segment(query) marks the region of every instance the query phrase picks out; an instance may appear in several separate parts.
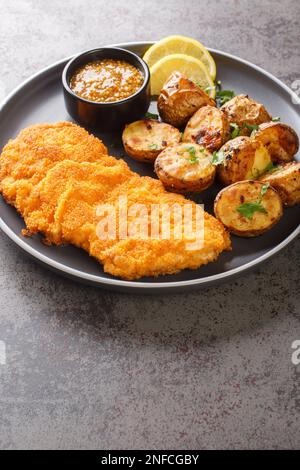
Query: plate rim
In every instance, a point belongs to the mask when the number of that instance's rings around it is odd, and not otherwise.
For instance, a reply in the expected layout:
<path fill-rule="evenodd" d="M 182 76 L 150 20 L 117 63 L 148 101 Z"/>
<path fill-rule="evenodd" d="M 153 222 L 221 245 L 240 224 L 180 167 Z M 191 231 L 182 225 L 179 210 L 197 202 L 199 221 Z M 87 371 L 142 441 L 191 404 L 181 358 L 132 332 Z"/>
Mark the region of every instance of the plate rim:
<path fill-rule="evenodd" d="M 259 257 L 243 265 L 222 273 L 190 280 L 159 282 L 154 283 L 108 278 L 83 272 L 65 265 L 41 253 L 29 245 L 16 234 L 4 221 L 0 215 L 0 227 L 6 235 L 22 249 L 34 258 L 50 268 L 62 274 L 64 273 L 73 279 L 80 280 L 90 283 L 99 287 L 132 288 L 139 291 L 144 290 L 151 291 L 166 290 L 172 288 L 194 287 L 208 285 L 231 279 L 240 273 L 245 273 L 251 269 L 259 265 L 273 256 L 278 253 L 300 234 L 300 222 L 296 229 L 280 243 Z M 212 48 L 206 48 L 212 53 L 218 54 L 235 61 L 248 66 L 257 71 L 271 80 L 288 93 L 292 98 L 295 94 L 287 85 L 269 72 L 247 60 L 240 58 L 230 53 L 225 52 Z M 59 60 L 44 68 L 23 81 L 9 93 L 7 97 L 0 103 L 0 115 L 5 107 L 14 96 L 28 83 L 52 69 L 69 61 L 74 55 Z M 126 48 L 134 46 L 151 46 L 155 41 L 131 41 L 133 42 L 111 44 L 107 47 L 121 47 Z"/>

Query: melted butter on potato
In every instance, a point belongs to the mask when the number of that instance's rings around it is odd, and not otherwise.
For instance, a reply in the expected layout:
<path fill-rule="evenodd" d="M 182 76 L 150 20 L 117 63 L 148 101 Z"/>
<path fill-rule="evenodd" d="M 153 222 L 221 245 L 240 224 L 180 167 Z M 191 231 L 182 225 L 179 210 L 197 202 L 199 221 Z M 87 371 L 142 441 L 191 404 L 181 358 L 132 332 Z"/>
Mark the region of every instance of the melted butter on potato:
<path fill-rule="evenodd" d="M 254 179 L 263 174 L 268 166 L 271 162 L 271 158 L 269 152 L 264 146 L 260 145 L 256 148 L 254 155 L 252 166 L 247 175 L 245 179 Z"/>
<path fill-rule="evenodd" d="M 282 204 L 281 200 L 276 190 L 270 186 L 266 187 L 261 181 L 240 181 L 225 188 L 217 195 L 214 205 L 214 211 L 218 220 L 220 220 L 229 231 L 239 236 L 246 237 L 251 237 L 260 235 L 268 230 L 276 224 L 280 219 L 283 213 Z M 257 210 L 255 210 L 247 216 L 240 212 L 241 205 L 256 204 Z"/>
<path fill-rule="evenodd" d="M 247 179 L 256 179 L 263 173 L 271 162 L 271 158 L 267 149 L 259 142 L 246 136 L 240 136 L 227 142 L 220 150 L 224 156 L 223 162 L 219 165 L 217 170 L 219 178 L 223 184 L 227 185 Z"/>
<path fill-rule="evenodd" d="M 201 192 L 210 186 L 214 180 L 216 170 L 212 162 L 212 156 L 210 152 L 203 147 L 196 144 L 189 144 L 184 143 L 169 147 L 158 155 L 155 164 L 155 172 L 159 178 L 168 189 L 180 192 Z"/>

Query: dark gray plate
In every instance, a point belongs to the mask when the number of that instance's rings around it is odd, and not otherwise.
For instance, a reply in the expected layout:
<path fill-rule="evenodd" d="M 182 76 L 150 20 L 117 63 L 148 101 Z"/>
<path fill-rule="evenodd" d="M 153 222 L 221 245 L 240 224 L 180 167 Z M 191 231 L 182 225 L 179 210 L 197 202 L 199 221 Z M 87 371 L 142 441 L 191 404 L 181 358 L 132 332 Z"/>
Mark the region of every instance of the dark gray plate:
<path fill-rule="evenodd" d="M 280 223 L 267 233 L 254 239 L 245 239 L 232 237 L 233 247 L 232 252 L 222 254 L 216 262 L 192 271 L 186 270 L 175 275 L 161 276 L 157 278 L 147 278 L 134 282 L 121 280 L 104 273 L 101 265 L 81 250 L 71 246 L 59 247 L 49 247 L 41 243 L 41 237 L 24 238 L 20 233 L 25 224 L 15 210 L 0 199 L 0 227 L 20 247 L 39 261 L 55 271 L 77 280 L 99 286 L 124 290 L 153 292 L 171 290 L 176 291 L 194 286 L 205 286 L 236 276 L 266 260 L 279 251 L 299 234 L 300 206 L 286 210 Z M 9 138 L 15 137 L 23 127 L 36 123 L 69 120 L 64 106 L 61 82 L 61 72 L 69 59 L 65 59 L 43 70 L 29 79 L 12 92 L 0 108 L 0 151 Z M 273 116 L 281 116 L 281 120 L 291 125 L 300 134 L 299 106 L 293 104 L 290 90 L 276 78 L 255 65 L 220 51 L 211 50 L 217 64 L 218 76 L 225 88 L 233 89 L 237 93 L 247 93 L 259 101 L 264 103 Z M 100 136 L 109 148 L 112 155 L 124 157 L 131 168 L 141 174 L 154 176 L 151 166 L 133 161 L 125 156 L 119 134 L 112 135 L 104 134 Z M 203 202 L 207 211 L 212 213 L 212 201 L 219 188 L 213 187 L 195 200 Z M 132 43 L 119 45 L 141 55 L 153 43 Z M 156 111 L 154 102 L 150 110 Z"/>

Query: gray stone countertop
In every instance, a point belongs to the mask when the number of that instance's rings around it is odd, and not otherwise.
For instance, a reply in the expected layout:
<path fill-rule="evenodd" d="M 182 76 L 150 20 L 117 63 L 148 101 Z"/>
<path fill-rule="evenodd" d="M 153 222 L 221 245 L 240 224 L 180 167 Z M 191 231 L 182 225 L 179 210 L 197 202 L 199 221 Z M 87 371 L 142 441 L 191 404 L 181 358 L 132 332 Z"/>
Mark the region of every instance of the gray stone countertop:
<path fill-rule="evenodd" d="M 300 337 L 299 263 L 300 259 L 299 239 L 256 272 L 220 286 L 185 294 L 149 297 L 119 294 L 77 284 L 49 272 L 23 254 L 4 234 L 0 232 L 0 340 L 6 344 L 6 364 L 0 364 L 0 447 L 5 449 L 140 448 L 187 449 L 300 448 L 300 366 L 291 364 L 292 342 Z M 230 52 L 264 67 L 290 86 L 300 73 L 299 28 L 300 4 L 297 0 L 279 1 L 126 0 L 49 1 L 37 0 L 0 0 L 0 54 L 1 58 L 0 99 L 23 80 L 47 65 L 75 52 L 101 44 L 155 39 L 177 33 L 193 36 L 208 46 Z"/>

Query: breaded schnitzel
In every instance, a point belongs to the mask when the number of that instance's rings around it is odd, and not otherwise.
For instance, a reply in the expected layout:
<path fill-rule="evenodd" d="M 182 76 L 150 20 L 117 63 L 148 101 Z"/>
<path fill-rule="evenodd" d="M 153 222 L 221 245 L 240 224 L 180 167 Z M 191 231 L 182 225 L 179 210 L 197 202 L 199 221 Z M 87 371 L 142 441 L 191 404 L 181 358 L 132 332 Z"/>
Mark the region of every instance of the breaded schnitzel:
<path fill-rule="evenodd" d="M 34 125 L 27 128 L 20 132 L 16 139 L 9 141 L 4 148 L 1 156 L 0 173 L 1 192 L 8 203 L 13 204 L 23 216 L 30 210 L 31 204 L 31 199 L 33 190 L 44 177 L 49 169 L 56 165 L 59 161 L 68 160 L 83 162 L 91 162 L 99 160 L 101 154 L 107 154 L 107 150 L 103 143 L 98 139 L 79 126 L 69 122 L 59 122 L 55 124 L 44 124 Z"/>
<path fill-rule="evenodd" d="M 99 204 L 108 204 L 119 213 L 119 196 L 126 196 L 129 209 L 138 203 L 149 209 L 154 205 L 177 204 L 181 207 L 188 202 L 196 208 L 196 204 L 186 200 L 182 195 L 167 192 L 160 181 L 147 177 L 142 177 L 131 171 L 123 160 L 118 160 L 105 154 L 105 149 L 102 143 L 77 126 L 59 123 L 52 126 L 34 126 L 24 131 L 4 148 L 0 161 L 0 190 L 7 201 L 15 206 L 24 218 L 28 229 L 31 233 L 42 232 L 49 243 L 71 243 L 86 250 L 89 254 L 102 263 L 106 272 L 127 279 L 137 279 L 144 276 L 154 276 L 174 273 L 186 268 L 194 269 L 216 259 L 222 251 L 230 248 L 230 238 L 222 224 L 208 214 L 204 212 L 204 245 L 192 251 L 186 249 L 186 240 L 142 238 L 136 236 L 120 237 L 118 229 L 115 239 L 103 239 L 98 237 L 97 226 L 100 219 L 96 211 Z M 135 215 L 131 216 L 130 222 L 135 221 Z M 172 218 L 173 228 L 177 225 Z M 54 139 L 57 130 L 58 140 Z M 62 136 L 66 130 L 66 139 Z"/>

